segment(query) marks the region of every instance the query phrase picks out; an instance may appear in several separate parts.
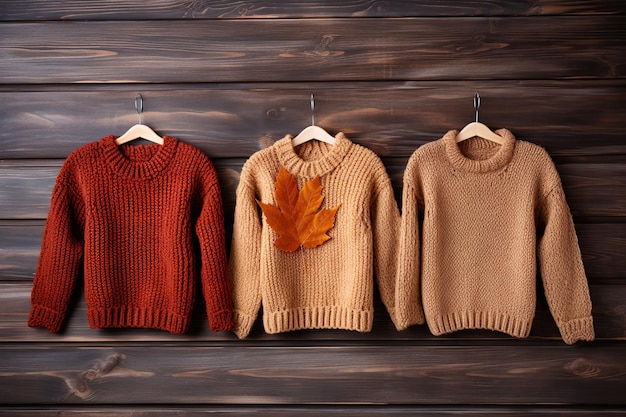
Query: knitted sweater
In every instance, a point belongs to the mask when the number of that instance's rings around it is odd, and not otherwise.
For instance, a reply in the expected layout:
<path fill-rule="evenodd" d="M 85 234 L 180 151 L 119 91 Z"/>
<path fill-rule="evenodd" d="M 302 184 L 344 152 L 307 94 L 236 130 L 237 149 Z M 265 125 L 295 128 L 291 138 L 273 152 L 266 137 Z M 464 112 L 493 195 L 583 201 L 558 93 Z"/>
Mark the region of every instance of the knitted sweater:
<path fill-rule="evenodd" d="M 243 167 L 237 193 L 230 263 L 234 302 L 235 333 L 242 339 L 248 335 L 262 303 L 264 328 L 268 334 L 308 328 L 348 329 L 364 332 L 371 330 L 373 319 L 374 271 L 382 300 L 393 318 L 397 239 L 400 217 L 390 181 L 382 162 L 372 151 L 355 144 L 339 132 L 334 145 L 311 140 L 293 149 L 289 135 L 269 147 L 252 155 Z M 295 177 L 300 190 L 307 181 L 319 176 L 323 190 L 322 208 L 340 207 L 336 213 L 334 227 L 327 232 L 331 239 L 312 249 L 302 248 L 290 253 L 282 251 L 272 243 L 278 236 L 261 214 L 256 201 L 275 205 L 274 184 L 281 165 Z"/>
<path fill-rule="evenodd" d="M 537 259 L 548 304 L 565 343 L 571 344 L 578 340 L 594 340 L 594 334 L 588 288 L 574 227 L 558 174 L 547 152 L 539 146 L 515 139 L 510 131 L 503 129 L 495 132 L 505 140 L 502 146 L 481 138 L 473 138 L 459 143 L 455 142 L 456 131 L 450 131 L 441 139 L 422 146 L 410 158 L 404 176 L 402 221 L 399 256 L 400 262 L 396 293 L 396 314 L 402 328 L 424 322 L 424 316 L 432 333 L 438 335 L 462 329 L 490 329 L 521 338 L 528 336 L 535 311 Z M 418 218 L 423 215 L 423 230 Z"/>
<path fill-rule="evenodd" d="M 189 326 L 199 272 L 211 329 L 215 331 L 232 329 L 232 302 L 228 283 L 223 211 L 217 175 L 209 159 L 199 150 L 172 137 L 165 137 L 163 145 L 116 145 L 114 136 L 108 136 L 99 141 L 82 146 L 70 154 L 59 173 L 53 191 L 31 297 L 32 305 L 28 325 L 46 327 L 52 332 L 59 331 L 65 318 L 72 293 L 79 277 L 83 277 L 89 323 L 92 328 L 136 327 L 161 329 L 174 333 L 184 333 Z"/>

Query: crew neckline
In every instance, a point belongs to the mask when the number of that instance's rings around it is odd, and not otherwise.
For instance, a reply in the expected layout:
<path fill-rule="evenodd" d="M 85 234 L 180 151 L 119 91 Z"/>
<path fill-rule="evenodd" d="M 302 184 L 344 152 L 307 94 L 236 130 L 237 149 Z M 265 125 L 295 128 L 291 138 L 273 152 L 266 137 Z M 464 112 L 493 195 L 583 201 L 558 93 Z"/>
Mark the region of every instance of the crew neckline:
<path fill-rule="evenodd" d="M 448 159 L 455 168 L 463 171 L 483 173 L 499 169 L 505 166 L 511 161 L 516 140 L 513 134 L 508 130 L 503 128 L 496 131 L 497 135 L 503 138 L 504 142 L 500 145 L 483 138 L 476 138 L 468 139 L 476 150 L 486 149 L 494 147 L 498 147 L 497 151 L 492 155 L 484 159 L 473 159 L 465 155 L 456 141 L 457 130 L 451 130 L 444 135 L 443 139 Z"/>
<path fill-rule="evenodd" d="M 352 142 L 340 131 L 335 137 L 335 144 L 331 145 L 313 140 L 299 145 L 298 148 L 305 147 L 319 147 L 318 151 L 323 151 L 323 155 L 314 159 L 305 159 L 300 156 L 303 152 L 298 153 L 292 144 L 293 135 L 287 135 L 282 139 L 275 143 L 276 151 L 281 164 L 290 172 L 295 175 L 300 175 L 306 177 L 322 176 L 330 172 L 338 166 L 347 154 Z"/>
<path fill-rule="evenodd" d="M 163 136 L 164 142 L 162 145 L 157 144 L 137 145 L 132 145 L 128 144 L 118 145 L 115 142 L 116 136 L 112 135 L 100 139 L 100 145 L 105 159 L 107 163 L 115 173 L 123 177 L 134 179 L 148 179 L 157 176 L 170 162 L 175 152 L 178 143 L 178 139 L 167 136 Z"/>

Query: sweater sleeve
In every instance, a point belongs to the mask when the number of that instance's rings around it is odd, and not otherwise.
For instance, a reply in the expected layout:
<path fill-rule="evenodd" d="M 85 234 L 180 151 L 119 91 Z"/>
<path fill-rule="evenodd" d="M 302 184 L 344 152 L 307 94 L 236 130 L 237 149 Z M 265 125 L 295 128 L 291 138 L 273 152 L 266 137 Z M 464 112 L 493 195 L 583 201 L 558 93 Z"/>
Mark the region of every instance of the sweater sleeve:
<path fill-rule="evenodd" d="M 397 255 L 396 302 L 396 326 L 399 331 L 416 324 L 421 324 L 425 322 L 421 299 L 420 278 L 420 246 L 419 214 L 423 204 L 423 197 L 419 183 L 416 158 L 411 158 L 404 173 L 402 201 L 402 217 L 399 235 L 399 245 Z"/>
<path fill-rule="evenodd" d="M 591 310 L 591 302 L 584 268 L 573 222 L 560 181 L 558 182 L 543 199 L 539 214 L 540 218 L 540 233 L 538 245 L 538 255 L 544 289 L 550 310 L 557 324 L 564 341 L 568 344 L 572 344 L 579 340 L 590 341 L 594 339 L 594 331 Z"/>
<path fill-rule="evenodd" d="M 247 337 L 254 323 L 261 305 L 260 278 L 261 246 L 261 222 L 256 202 L 254 189 L 246 182 L 246 167 L 244 166 L 236 193 L 236 202 L 230 258 L 230 275 L 234 301 L 234 332 L 241 339 Z"/>
<path fill-rule="evenodd" d="M 381 299 L 390 315 L 393 322 L 397 323 L 395 307 L 395 298 L 396 258 L 398 243 L 398 232 L 400 225 L 400 215 L 391 183 L 381 163 L 381 168 L 384 173 L 379 176 L 385 180 L 380 182 L 371 207 L 371 215 L 373 243 L 374 269 Z"/>
<path fill-rule="evenodd" d="M 219 186 L 216 176 L 213 176 L 212 183 L 203 198 L 201 211 L 196 224 L 196 231 L 200 245 L 201 259 L 201 283 L 210 327 L 212 331 L 221 331 L 232 330 L 233 325 L 232 318 L 232 300 L 227 271 L 228 267 L 225 243 L 225 232 L 222 200 Z"/>
<path fill-rule="evenodd" d="M 51 203 L 44 231 L 41 249 L 31 294 L 31 308 L 28 320 L 28 327 L 43 327 L 54 333 L 60 331 L 75 287 L 81 272 L 83 255 L 83 227 L 84 206 L 81 198 L 67 185 L 57 180 L 52 192 Z"/>

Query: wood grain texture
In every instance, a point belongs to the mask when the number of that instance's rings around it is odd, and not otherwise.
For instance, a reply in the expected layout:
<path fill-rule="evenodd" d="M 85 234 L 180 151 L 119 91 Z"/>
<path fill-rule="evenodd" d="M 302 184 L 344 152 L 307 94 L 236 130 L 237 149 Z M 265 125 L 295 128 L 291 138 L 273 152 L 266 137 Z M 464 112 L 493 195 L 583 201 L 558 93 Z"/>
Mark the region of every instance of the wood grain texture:
<path fill-rule="evenodd" d="M 410 156 L 419 145 L 438 138 L 451 129 L 460 129 L 474 117 L 472 98 L 474 91 L 479 91 L 482 97 L 480 119 L 494 129 L 506 126 L 519 138 L 542 145 L 554 156 L 574 156 L 626 154 L 623 132 L 626 128 L 626 80 L 607 81 L 544 81 L 530 82 L 508 81 L 408 83 L 373 83 L 295 84 L 291 85 L 271 84 L 191 88 L 136 86 L 136 90 L 99 90 L 92 88 L 66 88 L 43 91 L 0 91 L 0 158 L 64 158 L 77 147 L 110 134 L 120 135 L 139 120 L 132 102 L 138 90 L 144 98 L 143 121 L 161 134 L 171 135 L 195 145 L 214 158 L 231 157 L 244 158 L 289 133 L 295 135 L 310 123 L 309 93 L 314 92 L 316 97 L 316 123 L 333 133 L 343 131 L 354 141 L 372 149 L 381 156 Z"/>
<path fill-rule="evenodd" d="M 604 224 L 593 223 L 589 224 L 582 223 L 576 225 L 579 242 L 588 279 L 592 282 L 608 279 L 621 279 L 626 277 L 626 223 Z M 0 281 L 28 280 L 32 279 L 38 259 L 44 225 L 44 220 L 27 221 L 0 221 Z M 229 237 L 232 229 L 232 198 L 224 209 L 229 219 L 225 222 L 227 231 Z"/>
<path fill-rule="evenodd" d="M 557 168 L 560 174 L 570 209 L 577 220 L 598 217 L 606 218 L 623 217 L 626 210 L 626 189 L 622 186 L 626 181 L 626 164 L 620 163 L 558 163 Z M 36 161 L 25 163 L 7 163 L 0 167 L 0 200 L 4 202 L 0 208 L 0 219 L 45 219 L 49 208 L 50 197 L 62 160 L 57 160 L 54 166 L 50 161 L 39 167 Z M 239 180 L 239 175 L 245 159 L 213 159 L 220 181 L 225 210 L 227 216 L 233 212 L 235 201 L 235 190 Z M 396 199 L 400 201 L 403 174 L 408 158 L 382 158 L 396 192 Z M 230 217 L 226 218 L 226 223 L 231 224 Z"/>
<path fill-rule="evenodd" d="M 62 164 L 62 159 L 52 161 L 44 161 L 40 166 L 38 161 L 21 162 L 8 164 L 0 167 L 0 200 L 4 202 L 0 208 L 0 219 L 45 219 L 49 210 L 50 198 L 55 181 Z M 226 216 L 233 213 L 235 201 L 235 190 L 239 180 L 239 173 L 245 161 L 238 159 L 218 159 L 213 161 L 218 173 L 224 203 L 227 210 Z"/>
<path fill-rule="evenodd" d="M 619 0 L 605 1 L 559 1 L 555 0 L 525 1 L 500 0 L 496 1 L 447 1 L 443 4 L 437 1 L 427 2 L 414 0 L 406 1 L 381 1 L 366 0 L 343 2 L 307 1 L 269 1 L 259 0 L 245 1 L 165 0 L 151 1 L 150 7 L 138 0 L 109 1 L 105 3 L 91 0 L 65 1 L 61 3 L 42 0 L 24 2 L 17 0 L 3 0 L 0 10 L 0 20 L 92 20 L 183 19 L 187 18 L 202 19 L 286 18 L 373 17 L 441 16 L 519 16 L 585 14 L 593 15 L 602 14 L 624 14 L 623 4 Z"/>
<path fill-rule="evenodd" d="M 4 342 L 19 343 L 79 343 L 151 342 L 155 344 L 167 342 L 205 342 L 226 343 L 238 340 L 232 332 L 212 333 L 208 326 L 201 296 L 198 295 L 189 333 L 182 335 L 173 335 L 163 331 L 148 329 L 113 329 L 95 330 L 89 328 L 84 297 L 78 291 L 70 308 L 62 333 L 52 334 L 42 328 L 30 328 L 26 325 L 30 307 L 31 282 L 6 282 L 0 284 L 0 337 Z M 342 344 L 358 343 L 365 344 L 383 341 L 396 342 L 434 342 L 449 343 L 461 346 L 466 343 L 509 343 L 514 346 L 526 343 L 563 343 L 560 334 L 539 287 L 536 316 L 528 339 L 518 340 L 499 332 L 484 330 L 464 330 L 441 336 L 433 336 L 425 325 L 415 326 L 400 332 L 396 330 L 378 296 L 375 296 L 375 312 L 373 330 L 367 333 L 339 330 L 306 330 L 275 334 L 265 334 L 260 315 L 256 320 L 253 330 L 244 343 L 271 342 L 282 346 L 299 345 L 308 341 L 325 341 Z M 621 280 L 613 284 L 590 285 L 590 289 L 593 307 L 594 327 L 598 340 L 626 340 L 626 287 Z"/>
<path fill-rule="evenodd" d="M 233 405 L 229 406 L 147 406 L 129 407 L 91 406 L 87 409 L 72 409 L 67 406 L 48 407 L 8 407 L 0 408 L 0 416 L 19 417 L 47 417 L 52 415 L 70 417 L 152 417 L 156 415 L 166 417 L 231 417 L 235 415 L 239 417 L 290 417 L 294 416 L 311 417 L 326 417 L 330 416 L 345 417 L 456 417 L 478 416 L 497 417 L 523 417 L 529 415 L 536 417 L 621 417 L 626 416 L 626 411 L 618 407 L 598 406 L 575 407 L 571 406 L 463 406 L 423 406 L 363 405 L 304 405 L 300 406 L 270 405 L 242 406 Z"/>
<path fill-rule="evenodd" d="M 434 19 L 422 18 L 380 19 L 372 31 L 371 19 L 309 19 L 186 21 L 145 21 L 139 31 L 135 22 L 116 21 L 90 22 L 14 23 L 0 25 L 0 77 L 4 83 L 82 83 L 177 82 L 184 73 L 185 82 L 213 82 L 407 80 L 510 79 L 620 78 L 626 76 L 626 17 L 616 16 L 583 17 L 505 18 L 456 18 Z"/>
<path fill-rule="evenodd" d="M 6 346 L 0 350 L 0 383 L 7 388 L 0 393 L 0 403 L 48 404 L 52 403 L 163 404 L 282 404 L 289 403 L 312 404 L 413 404 L 448 403 L 452 400 L 464 404 L 527 404 L 531 403 L 625 405 L 622 382 L 626 371 L 626 347 L 622 345 L 582 346 L 573 349 L 566 346 L 493 346 L 465 347 L 405 345 L 380 346 L 315 346 L 283 347 L 261 346 L 246 347 L 235 344 L 227 346 L 122 346 L 81 348 L 70 346 Z"/>
<path fill-rule="evenodd" d="M 157 0 L 147 3 L 136 0 L 93 1 L 0 0 L 0 416 L 233 416 L 524 416 L 626 416 L 626 274 L 626 141 L 626 9 L 621 0 L 451 1 L 446 2 L 355 0 L 344 2 Z M 258 319 L 248 339 L 239 342 L 232 333 L 210 333 L 201 301 L 196 304 L 190 334 L 175 336 L 162 331 L 136 329 L 90 330 L 83 296 L 75 296 L 65 331 L 56 335 L 26 326 L 33 276 L 52 185 L 63 160 L 75 148 L 109 134 L 121 134 L 138 120 L 132 104 L 136 91 L 145 97 L 144 121 L 160 133 L 173 135 L 204 150 L 217 165 L 224 192 L 227 226 L 232 225 L 234 194 L 242 164 L 252 154 L 288 133 L 297 133 L 310 122 L 309 93 L 316 93 L 316 122 L 333 133 L 339 131 L 382 156 L 398 196 L 407 159 L 417 147 L 473 120 L 472 95 L 477 90 L 483 96 L 480 119 L 492 128 L 507 127 L 519 138 L 543 145 L 557 163 L 574 216 L 590 285 L 597 342 L 565 346 L 540 290 L 530 338 L 519 341 L 497 332 L 469 330 L 435 338 L 424 325 L 397 332 L 377 295 L 372 333 L 312 330 L 266 335 Z"/>
<path fill-rule="evenodd" d="M 0 222 L 0 281 L 9 280 L 31 279 L 33 278 L 36 265 L 40 250 L 44 226 L 44 221 L 28 222 Z"/>

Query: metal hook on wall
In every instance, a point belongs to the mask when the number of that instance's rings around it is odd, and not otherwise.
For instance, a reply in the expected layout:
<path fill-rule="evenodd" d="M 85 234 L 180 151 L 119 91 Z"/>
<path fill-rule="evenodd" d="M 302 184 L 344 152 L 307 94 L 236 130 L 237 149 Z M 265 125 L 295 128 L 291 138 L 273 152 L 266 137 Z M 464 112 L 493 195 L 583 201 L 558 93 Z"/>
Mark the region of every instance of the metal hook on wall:
<path fill-rule="evenodd" d="M 315 108 L 315 102 L 314 95 L 315 94 L 311 93 L 311 125 L 314 126 L 315 124 L 315 118 L 314 114 Z"/>
<path fill-rule="evenodd" d="M 135 107 L 139 118 L 139 124 L 142 124 L 143 101 L 141 94 L 137 93 L 134 100 Z"/>
<path fill-rule="evenodd" d="M 473 100 L 475 111 L 475 122 L 479 123 L 479 111 L 481 100 L 479 99 L 481 98 L 477 90 L 474 95 L 474 100 Z"/>

